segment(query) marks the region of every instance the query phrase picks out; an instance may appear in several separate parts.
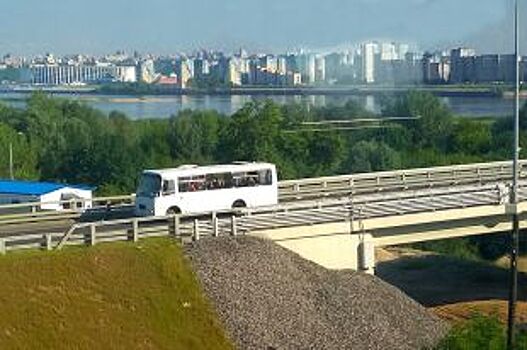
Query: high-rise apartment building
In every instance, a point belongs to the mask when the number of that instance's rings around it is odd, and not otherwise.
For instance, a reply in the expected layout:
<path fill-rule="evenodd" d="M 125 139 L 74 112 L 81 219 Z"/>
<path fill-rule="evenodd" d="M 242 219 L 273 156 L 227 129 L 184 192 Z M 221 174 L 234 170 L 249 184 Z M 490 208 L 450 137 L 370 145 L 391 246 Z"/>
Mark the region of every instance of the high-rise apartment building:
<path fill-rule="evenodd" d="M 36 85 L 75 85 L 106 82 L 133 82 L 137 81 L 136 72 L 136 66 L 98 65 L 81 65 L 35 64 L 26 69 L 22 73 L 26 80 Z"/>
<path fill-rule="evenodd" d="M 308 85 L 314 84 L 316 80 L 316 58 L 314 54 L 301 53 L 297 57 L 296 64 L 302 76 L 303 84 Z"/>
<path fill-rule="evenodd" d="M 475 57 L 474 66 L 475 72 L 476 82 L 483 83 L 496 82 L 500 80 L 500 59 L 499 55 L 495 54 L 496 55 L 481 55 Z"/>
<path fill-rule="evenodd" d="M 242 70 L 241 72 L 242 60 L 239 58 L 233 57 L 229 60 L 228 64 L 228 68 L 226 80 L 232 86 L 241 86 L 242 84 Z"/>
<path fill-rule="evenodd" d="M 146 59 L 140 62 L 139 62 L 137 71 L 138 75 L 138 81 L 144 82 L 149 84 L 154 82 L 157 78 L 158 76 L 155 71 L 154 62 L 152 59 Z"/>
<path fill-rule="evenodd" d="M 194 78 L 194 61 L 190 59 L 186 58 L 180 58 L 176 63 L 176 74 L 178 78 L 179 86 L 184 89 L 188 87 L 189 81 Z"/>
<path fill-rule="evenodd" d="M 375 82 L 376 54 L 378 47 L 377 43 L 369 42 L 370 43 L 365 43 L 361 46 L 362 66 L 362 81 L 365 83 L 370 84 Z"/>
<path fill-rule="evenodd" d="M 398 52 L 397 54 L 396 48 L 396 44 L 394 43 L 381 43 L 380 46 L 380 60 L 383 61 L 390 61 L 399 59 Z"/>
<path fill-rule="evenodd" d="M 318 82 L 324 82 L 326 79 L 326 61 L 324 55 L 320 55 L 315 57 L 315 81 Z"/>
<path fill-rule="evenodd" d="M 475 58 L 476 54 L 474 49 L 466 48 L 458 48 L 452 50 L 450 58 L 451 63 L 451 67 L 450 82 L 456 84 L 472 81 L 475 81 Z"/>

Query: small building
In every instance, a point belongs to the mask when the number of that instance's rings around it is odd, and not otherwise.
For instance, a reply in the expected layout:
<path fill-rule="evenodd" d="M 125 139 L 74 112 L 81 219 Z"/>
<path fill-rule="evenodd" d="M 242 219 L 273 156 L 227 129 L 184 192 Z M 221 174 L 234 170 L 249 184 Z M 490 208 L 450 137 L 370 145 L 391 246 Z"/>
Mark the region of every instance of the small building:
<path fill-rule="evenodd" d="M 71 203 L 75 203 L 77 209 L 88 209 L 92 207 L 92 195 L 94 188 L 89 186 L 79 185 L 71 185 L 55 183 L 9 180 L 0 180 L 0 205 L 4 205 L 24 203 L 43 203 L 39 206 L 38 210 L 50 210 L 59 211 L 71 209 Z"/>

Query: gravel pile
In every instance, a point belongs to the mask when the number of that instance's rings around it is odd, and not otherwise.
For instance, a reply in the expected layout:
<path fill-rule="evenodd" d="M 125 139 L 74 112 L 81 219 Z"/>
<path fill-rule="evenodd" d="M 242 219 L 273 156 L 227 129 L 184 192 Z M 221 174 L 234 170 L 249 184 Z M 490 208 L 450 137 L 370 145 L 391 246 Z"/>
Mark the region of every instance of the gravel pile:
<path fill-rule="evenodd" d="M 271 242 L 249 237 L 237 238 L 224 238 L 204 240 L 189 246 L 187 252 L 209 297 L 213 302 L 232 339 L 240 349 L 356 349 L 420 349 L 432 347 L 446 333 L 447 325 L 397 289 L 374 277 L 350 271 L 329 271 L 303 259 Z"/>

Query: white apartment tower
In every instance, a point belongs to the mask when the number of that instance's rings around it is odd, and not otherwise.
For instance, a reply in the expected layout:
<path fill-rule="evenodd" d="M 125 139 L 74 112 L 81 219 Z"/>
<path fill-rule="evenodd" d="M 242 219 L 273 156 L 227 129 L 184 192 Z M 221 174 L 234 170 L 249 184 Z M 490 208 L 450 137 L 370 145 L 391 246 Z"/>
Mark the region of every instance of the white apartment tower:
<path fill-rule="evenodd" d="M 316 60 L 314 54 L 302 54 L 298 56 L 298 62 L 297 64 L 302 75 L 303 83 L 309 85 L 315 83 L 316 79 Z"/>
<path fill-rule="evenodd" d="M 320 55 L 316 57 L 315 62 L 315 81 L 320 82 L 322 82 L 326 80 L 326 61 L 325 56 Z"/>
<path fill-rule="evenodd" d="M 365 83 L 370 84 L 375 82 L 375 69 L 376 53 L 378 49 L 378 44 L 371 42 L 365 43 L 361 46 L 362 60 L 362 81 Z"/>
<path fill-rule="evenodd" d="M 399 59 L 395 44 L 393 43 L 385 42 L 381 44 L 381 53 L 380 51 L 382 61 L 390 61 L 394 60 Z"/>

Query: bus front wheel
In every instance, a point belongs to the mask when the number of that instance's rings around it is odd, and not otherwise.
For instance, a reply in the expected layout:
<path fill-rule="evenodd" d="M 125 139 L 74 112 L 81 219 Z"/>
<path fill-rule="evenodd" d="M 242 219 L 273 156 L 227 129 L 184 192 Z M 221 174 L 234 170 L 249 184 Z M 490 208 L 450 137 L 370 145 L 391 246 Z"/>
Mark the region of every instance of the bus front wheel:
<path fill-rule="evenodd" d="M 172 216 L 174 215 L 181 214 L 181 211 L 179 207 L 172 207 L 167 210 L 167 216 Z"/>

